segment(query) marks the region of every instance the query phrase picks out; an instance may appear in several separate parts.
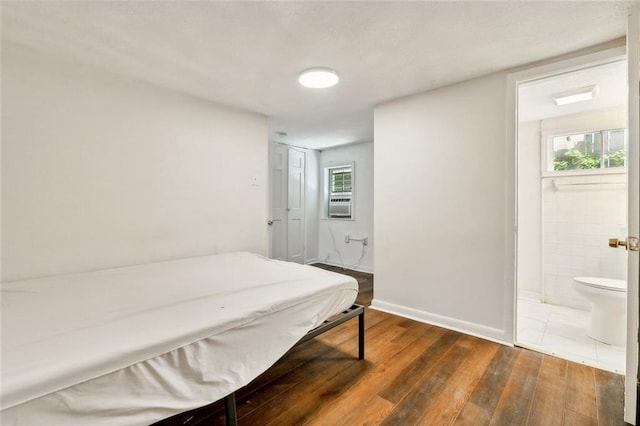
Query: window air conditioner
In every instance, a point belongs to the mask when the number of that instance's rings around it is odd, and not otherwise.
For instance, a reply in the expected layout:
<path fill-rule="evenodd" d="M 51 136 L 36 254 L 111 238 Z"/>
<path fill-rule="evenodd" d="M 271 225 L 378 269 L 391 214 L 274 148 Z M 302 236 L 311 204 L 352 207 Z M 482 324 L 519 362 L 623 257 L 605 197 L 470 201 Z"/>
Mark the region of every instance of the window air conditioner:
<path fill-rule="evenodd" d="M 344 218 L 351 218 L 351 197 L 331 197 L 329 201 L 329 217 Z"/>

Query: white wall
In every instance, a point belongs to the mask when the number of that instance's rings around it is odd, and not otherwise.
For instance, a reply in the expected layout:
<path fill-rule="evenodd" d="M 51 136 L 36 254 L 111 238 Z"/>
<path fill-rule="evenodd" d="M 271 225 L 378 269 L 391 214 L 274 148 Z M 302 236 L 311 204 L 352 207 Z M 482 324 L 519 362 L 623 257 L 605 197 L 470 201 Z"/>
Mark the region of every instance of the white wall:
<path fill-rule="evenodd" d="M 509 339 L 505 300 L 506 287 L 513 284 L 513 278 L 505 283 L 505 261 L 510 259 L 506 243 L 507 171 L 513 161 L 508 157 L 505 142 L 506 74 L 500 73 L 379 105 L 375 109 L 375 188 L 374 197 L 376 249 L 375 259 L 376 285 L 373 307 L 495 339 Z"/>
<path fill-rule="evenodd" d="M 267 159 L 267 128 L 264 116 L 231 109 L 131 80 L 71 61 L 53 57 L 4 41 L 2 51 L 3 85 L 2 108 L 2 278 L 9 280 L 82 271 L 196 255 L 241 250 L 264 253 L 266 249 Z"/>
<path fill-rule="evenodd" d="M 320 261 L 335 265 L 352 265 L 358 261 L 362 254 L 362 243 L 354 241 L 345 244 L 344 238 L 346 234 L 359 238 L 367 236 L 369 240 L 365 250 L 365 254 L 361 262 L 352 269 L 373 272 L 374 262 L 373 203 L 374 190 L 373 185 L 374 178 L 373 155 L 374 150 L 373 143 L 361 143 L 338 148 L 323 150 L 320 155 L 321 176 L 324 176 L 323 169 L 327 167 L 343 165 L 354 162 L 355 175 L 354 182 L 354 220 L 340 219 L 328 219 L 322 202 L 320 207 L 319 248 Z M 335 238 L 335 246 L 331 234 L 331 230 Z"/>
<path fill-rule="evenodd" d="M 518 123 L 518 141 L 517 160 L 518 164 L 517 213 L 518 217 L 517 256 L 517 274 L 518 296 L 538 301 L 542 301 L 542 221 L 541 216 L 542 206 L 541 185 L 540 187 L 541 170 L 540 121 L 531 121 Z"/>

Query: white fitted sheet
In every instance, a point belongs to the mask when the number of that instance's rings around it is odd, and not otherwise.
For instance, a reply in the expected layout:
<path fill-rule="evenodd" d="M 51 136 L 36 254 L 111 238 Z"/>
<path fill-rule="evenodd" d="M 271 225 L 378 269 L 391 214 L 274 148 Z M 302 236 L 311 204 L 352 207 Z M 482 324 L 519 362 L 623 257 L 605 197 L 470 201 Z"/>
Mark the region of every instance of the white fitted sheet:
<path fill-rule="evenodd" d="M 359 288 L 353 278 L 312 267 L 273 260 L 249 253 L 230 253 L 41 279 L 2 283 L 2 359 L 1 384 L 2 424 L 54 424 L 131 425 L 148 424 L 177 413 L 215 401 L 245 385 L 273 364 L 309 330 L 352 304 Z"/>

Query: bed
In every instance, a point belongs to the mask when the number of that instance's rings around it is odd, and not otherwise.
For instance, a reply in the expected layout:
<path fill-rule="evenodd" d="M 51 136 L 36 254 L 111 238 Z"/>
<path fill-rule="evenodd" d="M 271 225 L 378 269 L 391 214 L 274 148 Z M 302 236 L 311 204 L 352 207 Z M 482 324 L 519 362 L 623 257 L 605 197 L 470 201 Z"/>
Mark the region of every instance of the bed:
<path fill-rule="evenodd" d="M 359 288 L 354 278 L 312 267 L 273 260 L 249 253 L 220 254 L 71 275 L 2 283 L 1 424 L 6 425 L 50 425 L 54 424 L 129 425 L 148 424 L 229 396 L 263 372 L 299 341 L 322 331 L 326 319 L 349 308 L 355 300 Z"/>

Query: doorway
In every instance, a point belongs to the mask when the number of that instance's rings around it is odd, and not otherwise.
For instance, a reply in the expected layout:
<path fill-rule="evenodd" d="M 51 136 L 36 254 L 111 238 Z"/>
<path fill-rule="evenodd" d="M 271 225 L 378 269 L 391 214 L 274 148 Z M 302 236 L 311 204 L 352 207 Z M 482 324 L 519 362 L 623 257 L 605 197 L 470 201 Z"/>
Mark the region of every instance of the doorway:
<path fill-rule="evenodd" d="M 517 119 L 517 92 L 520 85 L 551 76 L 625 59 L 628 51 L 627 86 L 633 88 L 639 87 L 639 62 L 640 38 L 638 28 L 640 24 L 637 8 L 632 7 L 629 19 L 627 46 L 607 50 L 514 73 L 508 76 L 508 86 L 507 109 L 509 116 L 507 123 L 508 141 L 517 141 L 518 126 Z M 625 422 L 634 423 L 636 416 L 636 395 L 638 356 L 638 279 L 638 251 L 629 251 L 627 257 L 627 310 L 625 397 Z M 640 142 L 640 118 L 638 114 L 639 92 L 633 89 L 628 91 L 628 147 L 629 153 L 627 169 L 628 225 L 626 241 L 636 242 L 640 225 L 639 209 L 640 203 L 640 166 L 639 162 Z M 518 344 L 517 329 L 517 279 L 519 275 L 512 267 L 508 267 L 508 273 L 514 277 L 516 285 L 507 290 L 508 299 L 512 301 L 513 315 L 508 315 L 508 321 L 512 321 L 513 342 Z M 520 196 L 516 191 L 519 171 L 514 171 L 511 192 L 515 194 L 513 214 L 514 236 L 513 243 L 516 247 L 523 229 L 518 229 L 517 216 L 518 200 Z M 507 147 L 516 167 L 516 143 Z M 513 248 L 517 259 L 523 255 Z M 518 267 L 516 260 L 514 267 Z"/>
<path fill-rule="evenodd" d="M 518 209 L 516 343 L 521 346 L 620 374 L 625 374 L 627 256 L 625 250 L 614 250 L 608 247 L 609 238 L 625 238 L 627 234 L 627 119 L 626 60 L 612 57 L 610 61 L 588 64 L 579 69 L 565 70 L 519 84 L 517 96 L 518 125 L 517 174 Z"/>
<path fill-rule="evenodd" d="M 271 144 L 270 151 L 270 208 L 271 216 L 268 221 L 269 229 L 269 258 L 300 263 L 305 263 L 305 192 L 306 170 L 306 153 L 302 150 L 279 144 Z"/>
<path fill-rule="evenodd" d="M 507 121 L 508 140 L 518 141 L 517 99 L 519 86 L 531 82 L 548 77 L 625 59 L 628 51 L 627 86 L 633 89 L 628 91 L 627 113 L 628 139 L 627 190 L 628 208 L 628 234 L 624 241 L 637 244 L 640 221 L 638 208 L 640 204 L 640 166 L 639 162 L 640 142 L 640 118 L 638 114 L 639 93 L 635 88 L 639 88 L 639 61 L 640 39 L 638 10 L 634 7 L 630 9 L 627 48 L 612 49 L 511 74 L 508 77 L 508 100 L 507 111 L 513 114 Z M 637 333 L 638 329 L 638 251 L 629 251 L 627 258 L 627 310 L 625 394 L 625 422 L 634 423 L 636 419 L 637 383 L 638 349 Z M 518 260 L 524 255 L 515 249 L 516 259 L 514 275 L 516 285 L 513 292 L 508 291 L 508 295 L 513 298 L 513 341 L 518 345 L 517 324 L 518 278 L 522 278 Z M 522 232 L 517 220 L 521 195 L 517 191 L 520 170 L 515 170 L 513 192 L 516 196 L 514 207 L 515 238 L 514 243 L 517 248 Z M 520 145 L 516 142 L 513 146 L 511 153 L 515 167 L 521 153 L 516 154 L 515 149 Z"/>

